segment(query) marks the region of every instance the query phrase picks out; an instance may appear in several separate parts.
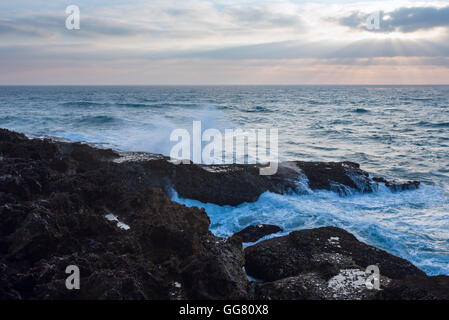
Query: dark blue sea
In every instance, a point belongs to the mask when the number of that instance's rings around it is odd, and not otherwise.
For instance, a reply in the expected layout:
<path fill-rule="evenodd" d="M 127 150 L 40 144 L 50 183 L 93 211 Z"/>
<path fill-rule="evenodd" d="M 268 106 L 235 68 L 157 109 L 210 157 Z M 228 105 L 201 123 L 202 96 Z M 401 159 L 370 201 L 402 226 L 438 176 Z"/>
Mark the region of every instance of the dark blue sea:
<path fill-rule="evenodd" d="M 176 128 L 191 128 L 193 120 L 200 120 L 204 129 L 215 128 L 222 130 L 229 128 L 279 128 L 279 155 L 281 160 L 351 161 L 360 163 L 362 168 L 374 175 L 403 180 L 418 180 L 424 183 L 418 190 L 394 193 L 383 188 L 372 194 L 354 194 L 342 196 L 326 191 L 311 191 L 302 195 L 280 195 L 267 192 L 255 203 L 242 204 L 236 207 L 207 204 L 174 196 L 174 200 L 189 205 L 204 207 L 211 218 L 211 231 L 220 236 L 226 236 L 251 224 L 270 223 L 283 227 L 286 233 L 293 230 L 331 225 L 341 227 L 353 233 L 361 240 L 409 260 L 429 274 L 449 274 L 449 86 L 288 86 L 120 87 L 57 87 L 0 87 L 0 127 L 22 132 L 32 137 L 53 137 L 74 141 L 81 141 L 122 151 L 141 151 L 168 155 L 173 144 L 169 140 L 170 133 Z"/>

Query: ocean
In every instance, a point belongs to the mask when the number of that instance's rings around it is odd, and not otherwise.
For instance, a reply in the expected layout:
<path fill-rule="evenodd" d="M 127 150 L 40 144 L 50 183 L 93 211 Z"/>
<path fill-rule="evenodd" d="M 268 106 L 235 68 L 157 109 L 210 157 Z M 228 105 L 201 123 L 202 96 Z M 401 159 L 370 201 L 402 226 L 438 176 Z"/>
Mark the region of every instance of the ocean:
<path fill-rule="evenodd" d="M 418 180 L 423 183 L 418 190 L 393 193 L 385 188 L 370 194 L 353 194 L 342 196 L 326 191 L 312 191 L 299 195 L 283 195 L 264 193 L 257 202 L 241 204 L 235 207 L 206 204 L 173 196 L 173 200 L 192 206 L 204 207 L 211 218 L 211 231 L 219 236 L 228 236 L 251 224 L 269 223 L 281 226 L 285 234 L 293 230 L 332 225 L 344 228 L 366 242 L 410 261 L 430 275 L 449 274 L 449 86 L 169 86 L 35 86 L 2 86 L 0 90 L 0 127 L 24 133 L 31 137 L 54 137 L 71 141 L 81 141 L 122 151 L 141 151 L 168 155 L 173 145 L 169 140 L 170 134 L 176 128 L 191 128 L 193 120 L 201 121 L 203 129 L 214 128 L 221 130 L 229 128 L 258 129 L 278 128 L 279 132 L 279 156 L 281 160 L 353 161 L 373 175 L 402 180 Z"/>

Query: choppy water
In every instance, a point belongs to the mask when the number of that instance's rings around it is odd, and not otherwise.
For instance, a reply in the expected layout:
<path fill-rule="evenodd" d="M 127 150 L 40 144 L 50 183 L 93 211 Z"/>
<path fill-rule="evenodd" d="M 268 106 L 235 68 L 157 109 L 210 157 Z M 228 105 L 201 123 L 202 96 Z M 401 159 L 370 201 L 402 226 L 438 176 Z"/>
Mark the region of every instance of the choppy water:
<path fill-rule="evenodd" d="M 204 128 L 279 128 L 279 152 L 283 159 L 330 161 L 348 160 L 360 163 L 362 168 L 374 174 L 391 178 L 420 180 L 425 183 L 419 190 L 397 193 L 381 190 L 373 194 L 342 197 L 330 192 L 311 192 L 307 195 L 280 195 L 265 193 L 257 202 L 233 207 L 224 207 L 183 199 L 175 199 L 185 204 L 205 207 L 212 220 L 211 230 L 218 235 L 229 235 L 248 225 L 258 223 L 272 223 L 282 226 L 286 232 L 297 229 L 328 225 L 340 226 L 353 233 L 362 240 L 409 260 L 430 274 L 449 274 L 449 86 L 374 86 L 358 87 L 242 86 L 238 87 L 0 87 L 0 127 L 40 136 L 45 135 L 106 145 L 122 151 L 143 151 L 167 154 L 173 145 L 169 141 L 169 135 L 174 128 L 191 128 L 193 120 L 201 120 Z"/>

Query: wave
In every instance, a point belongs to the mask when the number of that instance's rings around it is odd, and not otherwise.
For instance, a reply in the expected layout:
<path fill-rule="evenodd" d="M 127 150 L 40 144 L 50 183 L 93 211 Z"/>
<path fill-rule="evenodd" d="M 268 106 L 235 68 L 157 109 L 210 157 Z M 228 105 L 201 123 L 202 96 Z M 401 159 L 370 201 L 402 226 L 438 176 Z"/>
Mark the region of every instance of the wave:
<path fill-rule="evenodd" d="M 414 97 L 416 98 L 406 98 L 413 101 L 418 101 L 427 102 L 434 101 L 434 98 L 428 97 L 430 98 L 420 98 Z"/>
<path fill-rule="evenodd" d="M 180 103 L 182 104 L 172 103 L 115 103 L 114 106 L 124 107 L 129 108 L 160 108 L 181 107 L 194 107 L 198 105 L 194 104 L 188 104 Z"/>
<path fill-rule="evenodd" d="M 103 115 L 99 115 L 97 116 L 85 116 L 81 118 L 77 121 L 78 124 L 87 125 L 97 125 L 106 124 L 117 123 L 121 122 L 121 119 L 111 116 Z"/>
<path fill-rule="evenodd" d="M 211 231 L 218 236 L 226 237 L 250 225 L 266 223 L 277 225 L 283 228 L 285 235 L 294 230 L 314 228 L 324 226 L 337 226 L 355 234 L 358 239 L 387 251 L 410 261 L 431 275 L 442 274 L 449 274 L 449 234 L 440 232 L 442 223 L 449 226 L 449 218 L 441 206 L 448 200 L 439 187 L 424 185 L 417 190 L 394 193 L 381 184 L 375 193 L 367 194 L 354 193 L 343 197 L 331 191 L 312 191 L 300 195 L 296 194 L 289 194 L 283 195 L 266 192 L 255 203 L 245 203 L 235 207 L 231 206 L 220 206 L 188 199 L 182 199 L 174 192 L 172 199 L 185 205 L 204 208 L 211 219 Z M 434 208 L 439 206 L 442 210 L 437 212 Z M 278 235 L 265 236 L 262 240 Z M 422 219 L 426 219 L 426 224 L 422 224 Z M 433 210 L 431 214 L 426 211 Z"/>
<path fill-rule="evenodd" d="M 449 126 L 449 122 L 439 122 L 435 123 L 426 121 L 421 121 L 414 124 L 414 125 L 426 127 L 439 128 L 448 128 Z"/>
<path fill-rule="evenodd" d="M 66 107 L 114 107 L 137 108 L 159 108 L 182 107 L 197 107 L 198 105 L 191 103 L 176 103 L 156 102 L 158 101 L 147 103 L 131 102 L 127 103 L 113 102 L 103 102 L 81 101 L 67 101 L 69 102 L 60 103 L 61 106 Z"/>
<path fill-rule="evenodd" d="M 254 106 L 249 109 L 243 111 L 249 113 L 269 113 L 273 112 L 273 111 L 269 109 L 262 106 Z"/>
<path fill-rule="evenodd" d="M 155 106 L 151 104 L 139 103 L 118 103 L 114 105 L 116 105 L 121 107 L 136 108 L 145 108 L 151 107 Z"/>
<path fill-rule="evenodd" d="M 13 116 L 7 115 L 9 116 L 0 117 L 0 121 L 14 121 L 21 120 L 23 119 L 19 116 Z"/>
<path fill-rule="evenodd" d="M 66 107 L 84 107 L 99 106 L 104 107 L 102 106 L 107 106 L 110 104 L 108 103 L 102 103 L 86 101 L 68 101 L 70 102 L 66 102 L 59 104 Z"/>
<path fill-rule="evenodd" d="M 354 113 L 370 113 L 370 111 L 366 109 L 362 108 L 358 108 L 351 111 Z"/>
<path fill-rule="evenodd" d="M 312 100 L 308 100 L 305 102 L 309 105 L 324 105 L 326 104 L 322 101 Z"/>

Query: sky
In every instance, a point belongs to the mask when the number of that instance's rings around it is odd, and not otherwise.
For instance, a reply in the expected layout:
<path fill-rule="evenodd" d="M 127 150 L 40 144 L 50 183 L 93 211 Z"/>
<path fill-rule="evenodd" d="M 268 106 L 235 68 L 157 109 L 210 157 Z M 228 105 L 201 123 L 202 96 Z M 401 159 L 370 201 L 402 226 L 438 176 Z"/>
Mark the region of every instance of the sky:
<path fill-rule="evenodd" d="M 308 84 L 449 84 L 449 1 L 414 1 L 406 0 L 384 1 L 309 1 L 287 0 L 274 1 L 256 0 L 69 0 L 16 0 L 0 2 L 0 85 L 32 84 L 37 85 L 179 85 Z M 66 29 L 66 8 L 70 5 L 77 5 L 80 11 L 80 30 Z"/>

